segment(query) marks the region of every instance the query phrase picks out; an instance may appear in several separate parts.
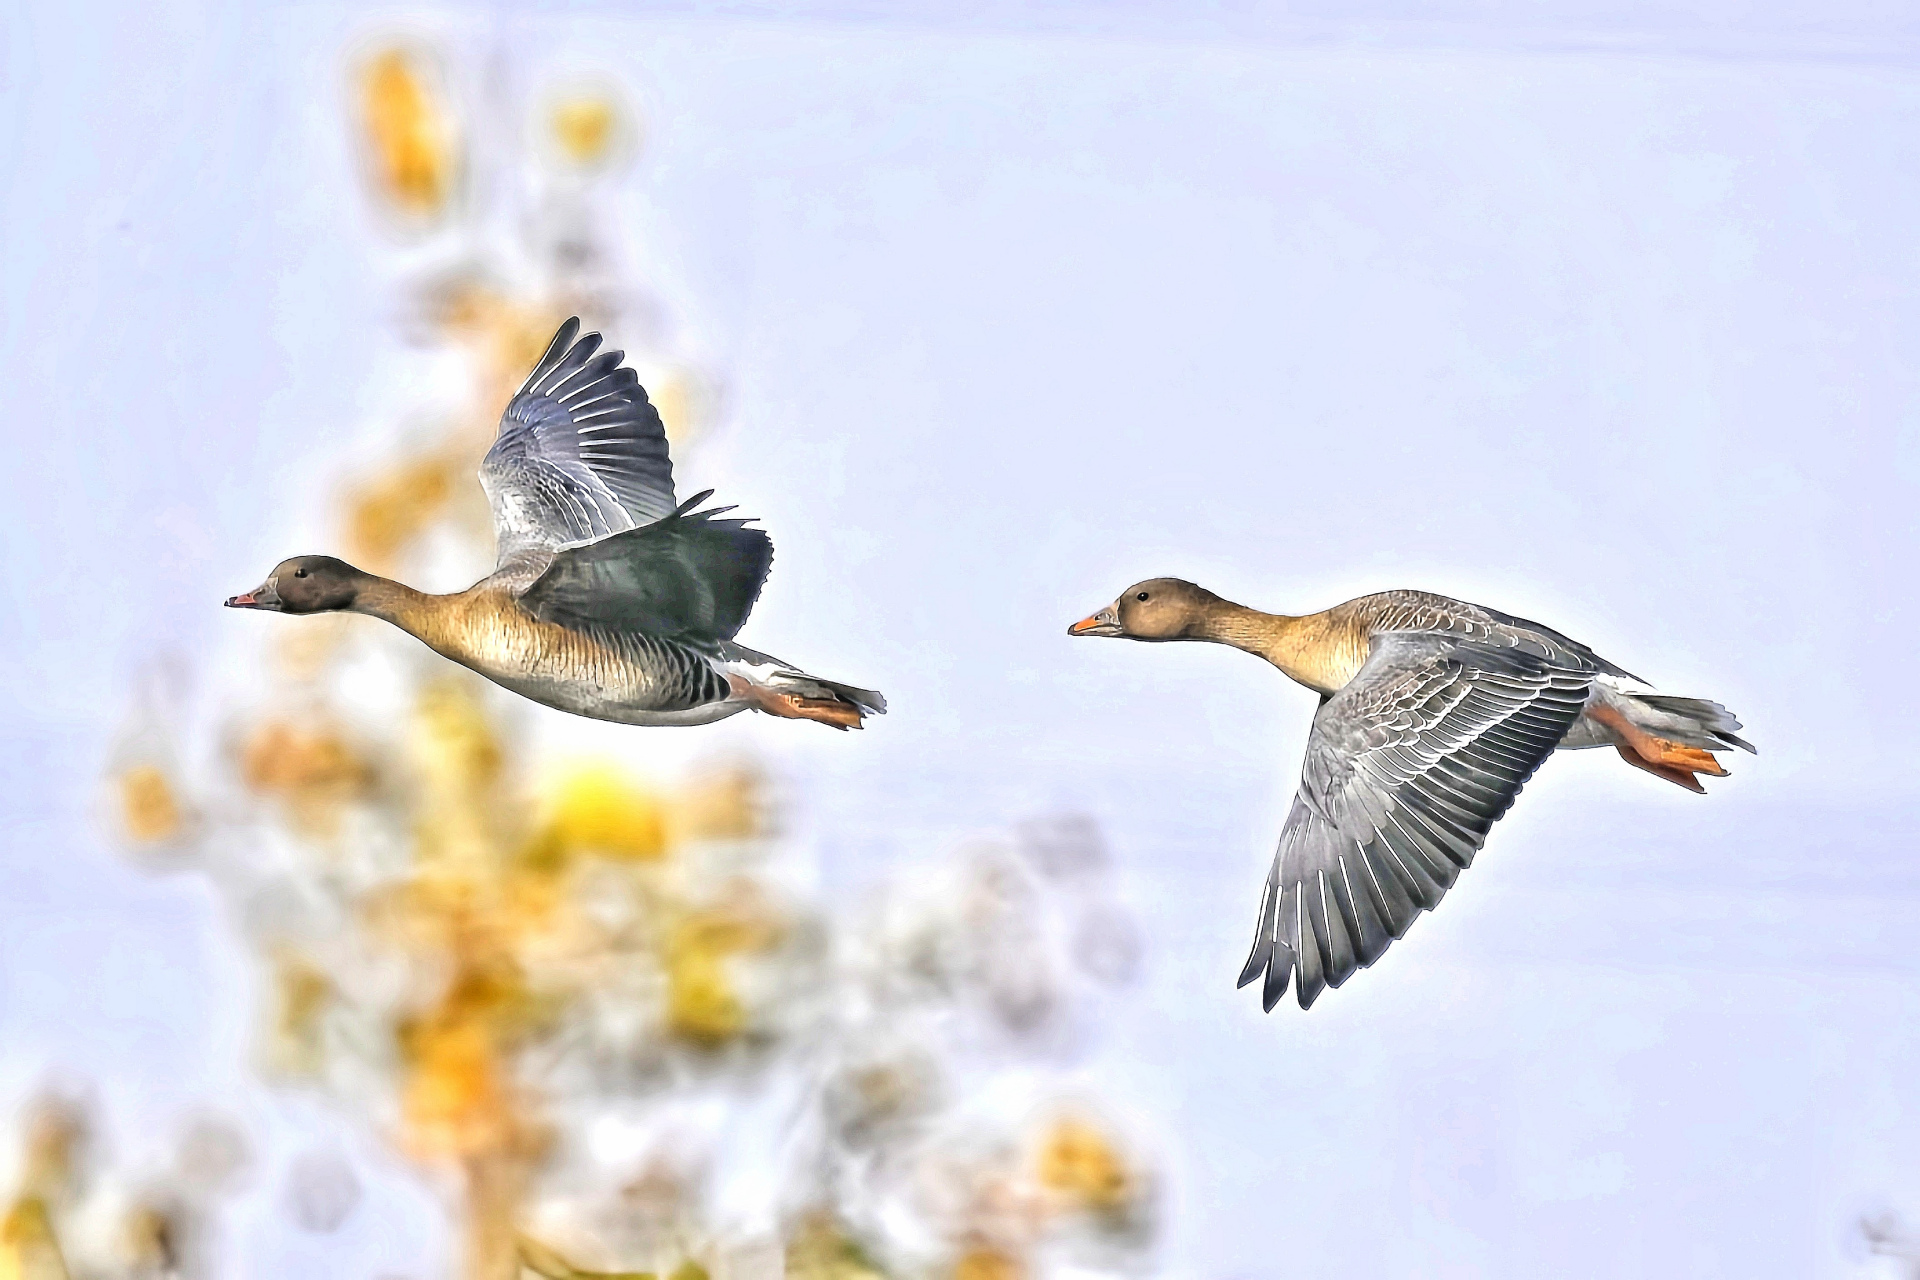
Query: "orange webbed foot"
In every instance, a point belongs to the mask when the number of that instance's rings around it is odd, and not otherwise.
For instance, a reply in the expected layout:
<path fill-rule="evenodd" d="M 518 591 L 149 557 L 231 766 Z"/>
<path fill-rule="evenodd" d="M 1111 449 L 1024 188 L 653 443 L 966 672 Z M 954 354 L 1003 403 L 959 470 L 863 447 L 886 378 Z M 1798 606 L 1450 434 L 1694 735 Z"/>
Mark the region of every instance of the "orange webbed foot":
<path fill-rule="evenodd" d="M 1623 760 L 1636 767 L 1700 794 L 1706 794 L 1706 789 L 1696 778 L 1693 770 L 1682 766 L 1647 760 L 1624 744 L 1615 748 Z M 1714 772 L 1724 777 L 1725 771 L 1719 768 L 1716 761 Z"/>
<path fill-rule="evenodd" d="M 1620 756 L 1630 764 L 1702 795 L 1706 791 L 1695 775 L 1728 776 L 1728 772 L 1709 750 L 1687 747 L 1651 734 L 1632 723 L 1612 707 L 1600 707 L 1593 717 L 1613 731 Z"/>
<path fill-rule="evenodd" d="M 756 708 L 776 717 L 809 720 L 826 724 L 841 731 L 863 728 L 860 710 L 849 703 L 831 699 L 817 699 L 780 691 L 751 683 L 736 676 L 730 679 L 736 694 L 750 700 Z"/>
<path fill-rule="evenodd" d="M 1701 749 L 1685 747 L 1656 737 L 1652 741 L 1662 749 L 1658 763 L 1690 771 L 1721 777 L 1729 776 L 1728 772 L 1711 752 Z"/>

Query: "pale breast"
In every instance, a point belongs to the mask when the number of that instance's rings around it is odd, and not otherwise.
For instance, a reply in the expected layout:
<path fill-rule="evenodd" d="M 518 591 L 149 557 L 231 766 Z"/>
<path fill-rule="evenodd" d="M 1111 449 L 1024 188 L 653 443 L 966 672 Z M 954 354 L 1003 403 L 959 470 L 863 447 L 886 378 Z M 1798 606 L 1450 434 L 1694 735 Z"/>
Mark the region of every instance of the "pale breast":
<path fill-rule="evenodd" d="M 499 592 L 476 592 L 452 598 L 417 628 L 408 628 L 442 655 L 529 699 L 566 711 L 595 718 L 646 723 L 663 716 L 673 718 L 728 698 L 730 690 L 722 676 L 700 655 L 674 642 L 639 634 L 569 628 L 533 617 Z"/>
<path fill-rule="evenodd" d="M 1364 615 L 1355 608 L 1364 601 L 1354 601 L 1320 613 L 1300 618 L 1267 657 L 1295 680 L 1323 694 L 1335 693 L 1356 675 L 1369 656 L 1371 630 Z"/>

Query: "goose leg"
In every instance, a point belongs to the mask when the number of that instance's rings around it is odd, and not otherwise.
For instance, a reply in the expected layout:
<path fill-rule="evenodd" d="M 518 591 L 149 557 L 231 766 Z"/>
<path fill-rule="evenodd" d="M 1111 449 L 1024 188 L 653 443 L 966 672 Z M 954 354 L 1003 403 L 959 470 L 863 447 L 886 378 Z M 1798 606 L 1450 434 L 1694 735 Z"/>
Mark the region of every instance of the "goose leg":
<path fill-rule="evenodd" d="M 1703 795 L 1706 791 L 1694 775 L 1700 773 L 1716 776 L 1728 776 L 1728 772 L 1709 751 L 1680 745 L 1646 732 L 1613 707 L 1602 704 L 1591 708 L 1587 714 L 1615 734 L 1617 751 L 1628 763 Z"/>
<path fill-rule="evenodd" d="M 784 692 L 737 677 L 731 676 L 730 681 L 737 696 L 743 697 L 759 710 L 777 717 L 810 720 L 827 724 L 839 730 L 862 728 L 862 718 L 859 709 L 848 703 L 835 700 L 811 698 Z"/>

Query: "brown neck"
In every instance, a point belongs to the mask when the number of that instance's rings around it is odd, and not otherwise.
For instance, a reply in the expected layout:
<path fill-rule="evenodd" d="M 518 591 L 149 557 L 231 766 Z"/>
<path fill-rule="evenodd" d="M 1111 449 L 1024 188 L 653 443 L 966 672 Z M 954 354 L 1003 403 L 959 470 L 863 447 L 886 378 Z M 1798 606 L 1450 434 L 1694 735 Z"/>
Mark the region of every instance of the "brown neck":
<path fill-rule="evenodd" d="M 1201 620 L 1189 633 L 1196 638 L 1227 644 L 1263 658 L 1298 683 L 1323 693 L 1332 693 L 1347 682 L 1358 667 L 1345 627 L 1339 626 L 1331 611 L 1302 616 L 1265 613 L 1221 599 L 1209 604 Z"/>
<path fill-rule="evenodd" d="M 433 597 L 396 582 L 371 574 L 364 574 L 349 610 L 382 619 L 416 636 L 421 636 L 421 627 L 428 610 L 428 603 Z"/>

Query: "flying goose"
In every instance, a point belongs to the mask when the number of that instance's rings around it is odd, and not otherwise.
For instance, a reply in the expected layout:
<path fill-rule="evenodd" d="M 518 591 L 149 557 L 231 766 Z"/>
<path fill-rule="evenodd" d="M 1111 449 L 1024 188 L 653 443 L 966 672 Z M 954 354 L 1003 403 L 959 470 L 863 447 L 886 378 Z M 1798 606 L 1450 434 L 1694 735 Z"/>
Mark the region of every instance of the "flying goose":
<path fill-rule="evenodd" d="M 773 553 L 769 536 L 745 520 L 719 518 L 733 507 L 695 510 L 713 491 L 676 503 L 668 447 L 660 417 L 619 351 L 599 352 L 600 334 L 580 336 L 577 317 L 564 323 L 501 419 L 500 432 L 479 469 L 498 537 L 496 570 L 463 592 L 429 595 L 326 556 L 300 556 L 280 563 L 259 588 L 225 600 L 226 606 L 298 614 L 345 610 L 385 619 L 450 659 L 535 702 L 582 716 L 639 725 L 702 725 L 748 709 L 850 729 L 887 708 L 882 694 L 819 678 L 734 642 L 768 575 Z"/>
<path fill-rule="evenodd" d="M 1664 695 L 1581 644 L 1538 624 L 1435 594 L 1405 590 L 1368 595 L 1305 617 L 1268 614 L 1235 604 L 1183 579 L 1163 578 L 1136 583 L 1115 602 L 1068 628 L 1073 636 L 1224 643 L 1256 655 L 1322 696 L 1308 740 L 1301 780 L 1262 894 L 1256 938 L 1238 985 L 1263 975 L 1262 1006 L 1270 1012 L 1292 980 L 1301 1009 L 1379 958 L 1423 910 L 1435 908 L 1537 768 L 1555 750 L 1613 745 L 1628 763 L 1693 791 L 1705 792 L 1695 774 L 1726 776 L 1713 752 L 1755 749 L 1735 733 L 1742 725 L 1718 702 Z"/>

